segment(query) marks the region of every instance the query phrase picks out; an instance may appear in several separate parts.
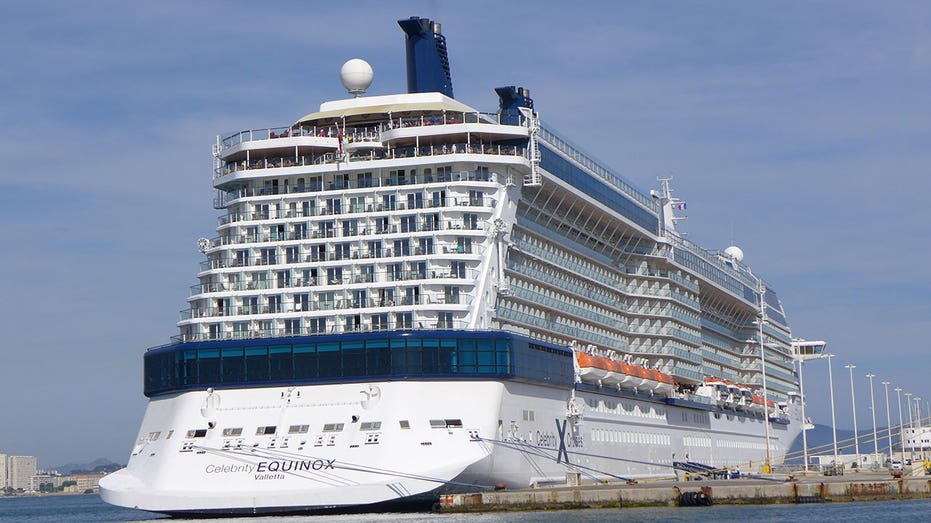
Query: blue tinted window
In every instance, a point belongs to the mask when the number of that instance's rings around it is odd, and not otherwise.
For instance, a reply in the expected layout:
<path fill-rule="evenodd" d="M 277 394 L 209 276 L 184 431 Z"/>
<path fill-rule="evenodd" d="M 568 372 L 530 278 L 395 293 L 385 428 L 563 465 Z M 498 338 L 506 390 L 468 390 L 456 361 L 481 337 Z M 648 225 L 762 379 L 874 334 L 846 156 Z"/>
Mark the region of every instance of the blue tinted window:
<path fill-rule="evenodd" d="M 273 346 L 269 348 L 269 373 L 271 380 L 288 380 L 293 378 L 291 345 L 280 345 L 278 346 Z"/>
<path fill-rule="evenodd" d="M 220 380 L 220 349 L 200 349 L 198 352 L 198 377 L 199 383 L 218 383 Z"/>
<path fill-rule="evenodd" d="M 259 347 L 247 347 L 245 352 L 246 364 L 246 378 L 248 382 L 267 381 L 269 376 L 268 365 L 268 350 L 264 345 Z"/>
<path fill-rule="evenodd" d="M 315 343 L 279 344 L 268 347 L 260 342 L 244 346 L 226 342 L 212 342 L 204 344 L 181 344 L 156 350 L 145 355 L 145 391 L 148 396 L 178 390 L 227 385 L 238 386 L 259 386 L 295 380 L 307 382 L 345 378 L 363 379 L 370 376 L 417 377 L 490 376 L 572 384 L 572 362 L 565 349 L 536 346 L 537 350 L 530 349 L 526 340 L 514 338 L 512 334 L 446 332 L 420 335 L 408 333 L 396 336 L 382 334 L 378 337 L 359 335 L 322 337 Z"/>
<path fill-rule="evenodd" d="M 245 373 L 245 365 L 243 357 L 244 353 L 242 347 L 236 347 L 232 348 L 223 348 L 221 352 L 222 356 L 222 383 L 236 383 L 244 381 Z"/>
<path fill-rule="evenodd" d="M 317 361 L 316 346 L 313 344 L 295 345 L 293 351 L 294 378 L 298 379 L 309 379 L 318 377 L 317 366 Z"/>

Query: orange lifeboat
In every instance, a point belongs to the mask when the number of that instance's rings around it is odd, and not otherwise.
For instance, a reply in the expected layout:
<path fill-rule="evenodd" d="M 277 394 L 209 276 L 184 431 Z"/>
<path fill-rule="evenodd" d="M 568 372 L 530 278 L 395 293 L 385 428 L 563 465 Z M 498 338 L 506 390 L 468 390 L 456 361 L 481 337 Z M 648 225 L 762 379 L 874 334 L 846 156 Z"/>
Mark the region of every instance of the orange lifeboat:
<path fill-rule="evenodd" d="M 764 409 L 764 402 L 763 397 L 752 393 L 751 398 L 751 404 L 748 410 L 755 412 L 762 413 Z"/>
<path fill-rule="evenodd" d="M 650 368 L 644 368 L 647 377 L 644 386 L 648 387 L 648 390 L 655 392 L 659 389 L 661 382 L 660 374 L 657 370 Z"/>
<path fill-rule="evenodd" d="M 675 382 L 672 376 L 658 371 L 657 372 L 659 379 L 659 385 L 656 390 L 657 393 L 663 394 L 667 394 L 672 392 L 675 388 Z"/>
<path fill-rule="evenodd" d="M 650 380 L 646 369 L 638 365 L 631 365 L 632 385 L 639 391 L 647 391 L 653 389 L 649 382 Z"/>
<path fill-rule="evenodd" d="M 622 363 L 614 360 L 607 360 L 606 376 L 602 380 L 603 385 L 614 386 L 619 386 L 620 382 L 625 378 L 623 371 L 623 367 L 619 367 Z"/>
<path fill-rule="evenodd" d="M 606 375 L 609 362 L 606 358 L 585 353 L 577 352 L 576 357 L 579 369 L 579 376 L 583 382 L 595 384 L 599 383 Z"/>

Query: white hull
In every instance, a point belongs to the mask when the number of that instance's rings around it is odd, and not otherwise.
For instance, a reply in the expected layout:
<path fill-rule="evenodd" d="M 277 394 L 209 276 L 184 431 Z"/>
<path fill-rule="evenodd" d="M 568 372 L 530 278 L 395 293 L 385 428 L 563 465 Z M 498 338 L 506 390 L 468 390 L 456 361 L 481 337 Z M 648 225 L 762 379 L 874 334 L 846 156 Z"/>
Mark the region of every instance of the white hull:
<path fill-rule="evenodd" d="M 671 462 L 689 460 L 721 467 L 758 463 L 766 457 L 763 419 L 731 412 L 719 413 L 667 405 L 662 402 L 577 390 L 575 402 L 583 414 L 576 424 L 566 415 L 573 391 L 513 382 L 479 381 L 399 381 L 182 393 L 150 401 L 129 466 L 103 479 L 100 494 L 108 503 L 164 513 L 277 513 L 366 505 L 410 499 L 443 491 L 477 490 L 503 484 L 513 488 L 565 480 L 566 472 L 577 472 L 592 480 L 673 476 Z M 772 424 L 771 450 L 774 462 L 779 463 L 801 427 L 796 412 L 790 425 Z M 258 427 L 276 426 L 276 435 L 255 435 Z M 306 434 L 288 434 L 290 426 L 310 425 Z M 187 438 L 187 430 L 207 429 L 204 438 Z M 321 432 L 325 424 L 344 424 L 341 432 Z M 240 437 L 223 437 L 223 430 L 242 427 Z M 365 430 L 374 422 L 381 422 L 379 430 Z"/>

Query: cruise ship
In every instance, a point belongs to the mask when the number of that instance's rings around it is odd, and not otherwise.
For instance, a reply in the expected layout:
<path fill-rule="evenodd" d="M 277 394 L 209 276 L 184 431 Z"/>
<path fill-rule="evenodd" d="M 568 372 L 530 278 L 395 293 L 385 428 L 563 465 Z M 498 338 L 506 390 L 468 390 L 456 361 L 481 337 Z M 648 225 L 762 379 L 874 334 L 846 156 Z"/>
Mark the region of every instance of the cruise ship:
<path fill-rule="evenodd" d="M 435 500 L 447 492 L 670 477 L 693 466 L 761 471 L 780 462 L 803 426 L 791 332 L 775 290 L 746 266 L 739 247 L 708 251 L 684 239 L 675 229 L 685 202 L 673 196 L 667 179 L 646 193 L 542 123 L 527 88 L 496 87 L 497 111 L 484 113 L 454 98 L 445 37 L 436 21 L 415 17 L 399 21 L 406 51 L 407 93 L 366 97 L 374 73 L 366 62 L 353 58 L 342 67 L 341 80 L 349 93 L 288 125 L 220 135 L 213 146 L 215 207 L 220 213 L 215 237 L 198 241 L 204 257 L 171 343 L 144 352 L 144 391 L 149 404 L 126 467 L 100 481 L 102 499 L 112 504 L 178 516 L 295 513 L 329 510 L 363 510 Z"/>

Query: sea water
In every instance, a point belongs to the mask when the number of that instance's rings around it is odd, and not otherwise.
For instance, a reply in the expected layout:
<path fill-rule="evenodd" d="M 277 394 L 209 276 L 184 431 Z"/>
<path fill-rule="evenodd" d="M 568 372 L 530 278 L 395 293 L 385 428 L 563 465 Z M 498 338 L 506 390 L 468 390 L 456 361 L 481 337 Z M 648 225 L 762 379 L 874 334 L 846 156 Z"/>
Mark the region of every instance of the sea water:
<path fill-rule="evenodd" d="M 831 521 L 855 522 L 902 521 L 918 522 L 931 520 L 931 499 L 899 501 L 809 504 L 801 505 L 715 505 L 710 507 L 640 508 L 454 514 L 406 513 L 271 517 L 198 520 L 180 520 L 186 522 L 219 523 L 223 522 L 250 523 L 460 523 L 594 523 L 621 521 L 629 522 L 668 523 L 703 521 L 725 522 L 780 523 L 807 523 Z M 0 523 L 56 523 L 63 522 L 86 523 L 134 521 L 166 521 L 164 516 L 107 505 L 97 495 L 74 495 L 70 496 L 56 496 L 0 498 Z"/>

